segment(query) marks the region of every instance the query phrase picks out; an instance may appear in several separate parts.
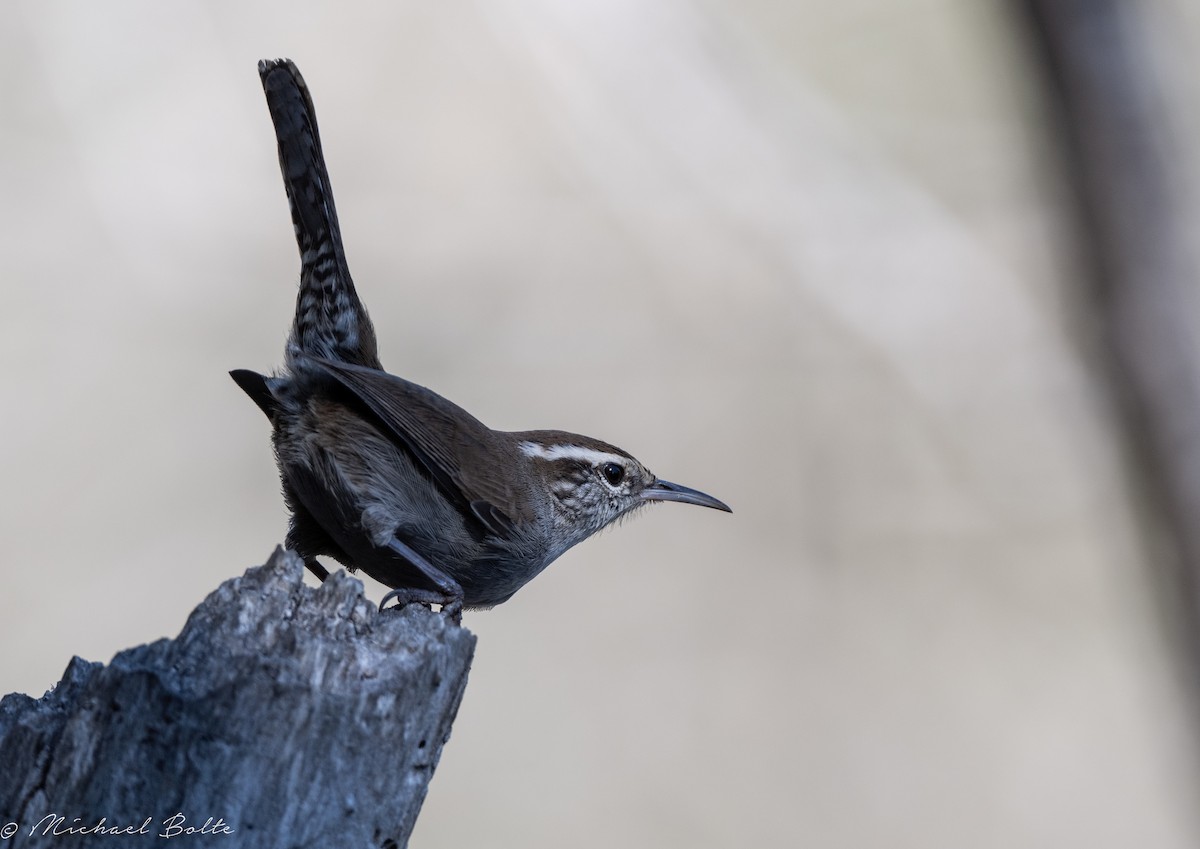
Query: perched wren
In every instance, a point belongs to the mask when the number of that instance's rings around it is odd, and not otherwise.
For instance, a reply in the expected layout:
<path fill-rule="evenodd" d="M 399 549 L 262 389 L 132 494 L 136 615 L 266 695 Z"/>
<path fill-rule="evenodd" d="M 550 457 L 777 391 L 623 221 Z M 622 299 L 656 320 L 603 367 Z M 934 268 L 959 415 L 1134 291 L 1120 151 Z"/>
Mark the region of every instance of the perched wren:
<path fill-rule="evenodd" d="M 316 558 L 326 555 L 393 588 L 383 601 L 437 603 L 457 622 L 463 608 L 487 608 L 504 602 L 567 549 L 650 501 L 676 501 L 730 511 L 724 503 L 699 491 L 661 480 L 627 452 L 596 439 L 555 430 L 504 432 L 492 430 L 464 410 L 430 390 L 382 371 L 374 329 L 348 271 L 311 97 L 297 67 L 287 59 L 260 62 L 258 68 L 277 137 L 279 159 L 301 258 L 301 276 L 294 321 L 286 344 L 284 369 L 273 377 L 238 369 L 230 375 L 270 419 L 284 497 L 292 515 L 285 544 L 302 555 L 308 568 L 322 580 L 329 574 Z"/>

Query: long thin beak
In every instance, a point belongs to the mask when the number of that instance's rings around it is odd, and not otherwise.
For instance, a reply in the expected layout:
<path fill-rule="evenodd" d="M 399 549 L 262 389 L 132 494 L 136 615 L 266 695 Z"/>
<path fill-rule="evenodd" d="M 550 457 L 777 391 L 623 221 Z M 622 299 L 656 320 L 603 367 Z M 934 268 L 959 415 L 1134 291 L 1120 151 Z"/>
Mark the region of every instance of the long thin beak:
<path fill-rule="evenodd" d="M 732 513 L 731 508 L 716 498 L 694 489 L 667 481 L 659 480 L 641 492 L 641 498 L 645 501 L 671 501 L 707 507 Z"/>

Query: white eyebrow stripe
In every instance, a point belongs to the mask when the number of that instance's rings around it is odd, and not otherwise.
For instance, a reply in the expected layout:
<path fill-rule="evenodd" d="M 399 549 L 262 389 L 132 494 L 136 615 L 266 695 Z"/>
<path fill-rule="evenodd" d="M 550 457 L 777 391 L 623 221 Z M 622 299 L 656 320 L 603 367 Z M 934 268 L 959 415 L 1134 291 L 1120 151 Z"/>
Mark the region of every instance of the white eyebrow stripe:
<path fill-rule="evenodd" d="M 628 459 L 623 456 L 571 444 L 558 444 L 547 447 L 536 443 L 525 441 L 519 444 L 521 452 L 532 458 L 538 458 L 550 461 L 562 459 L 574 460 L 596 465 L 607 462 L 614 462 L 624 468 Z"/>

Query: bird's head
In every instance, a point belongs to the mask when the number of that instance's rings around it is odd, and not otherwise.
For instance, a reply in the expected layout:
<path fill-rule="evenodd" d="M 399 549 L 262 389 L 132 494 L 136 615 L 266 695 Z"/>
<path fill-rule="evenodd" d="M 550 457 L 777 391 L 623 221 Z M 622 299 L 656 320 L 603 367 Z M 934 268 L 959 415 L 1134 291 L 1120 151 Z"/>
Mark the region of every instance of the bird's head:
<path fill-rule="evenodd" d="M 732 512 L 726 504 L 700 491 L 660 479 L 629 453 L 600 440 L 559 431 L 533 431 L 519 434 L 518 449 L 531 464 L 534 476 L 549 496 L 556 528 L 562 535 L 560 551 L 579 542 L 617 520 L 650 503 L 668 501 L 697 505 Z"/>

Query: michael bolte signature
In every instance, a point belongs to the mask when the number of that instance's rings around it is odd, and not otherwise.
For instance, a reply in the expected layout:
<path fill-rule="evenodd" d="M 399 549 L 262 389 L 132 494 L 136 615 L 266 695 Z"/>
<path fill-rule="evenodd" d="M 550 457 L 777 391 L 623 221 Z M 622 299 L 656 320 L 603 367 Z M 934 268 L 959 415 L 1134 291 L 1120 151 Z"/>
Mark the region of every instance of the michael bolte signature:
<path fill-rule="evenodd" d="M 107 817 L 101 817 L 97 820 L 86 820 L 82 817 L 75 817 L 69 821 L 65 815 L 50 812 L 26 829 L 21 823 L 10 822 L 0 825 L 0 839 L 8 840 L 23 831 L 29 836 L 51 836 L 68 838 L 72 836 L 127 836 L 138 835 L 165 838 L 206 835 L 231 835 L 235 831 L 220 817 L 209 817 L 201 825 L 189 825 L 184 814 L 180 812 L 157 822 L 155 817 L 146 817 L 140 822 L 114 824 L 109 822 Z"/>

